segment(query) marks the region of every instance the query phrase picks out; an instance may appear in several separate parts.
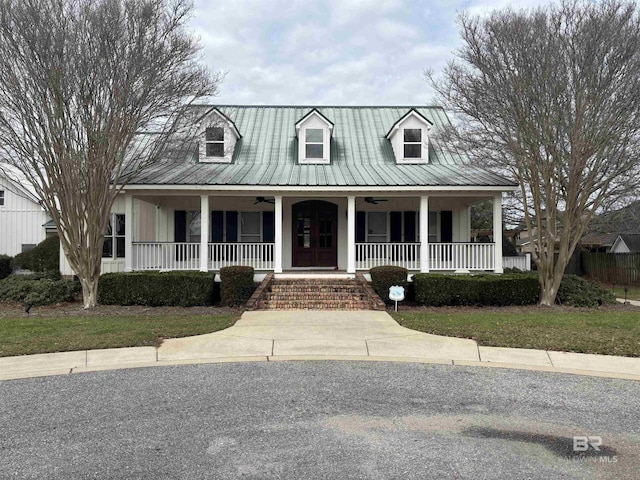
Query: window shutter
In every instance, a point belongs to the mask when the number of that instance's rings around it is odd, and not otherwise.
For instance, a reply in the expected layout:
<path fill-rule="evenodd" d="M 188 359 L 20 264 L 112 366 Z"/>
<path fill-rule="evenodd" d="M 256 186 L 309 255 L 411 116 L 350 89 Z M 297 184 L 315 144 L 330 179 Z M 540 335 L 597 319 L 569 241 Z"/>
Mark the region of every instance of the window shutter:
<path fill-rule="evenodd" d="M 263 229 L 263 242 L 271 243 L 274 242 L 274 236 L 275 226 L 274 222 L 275 218 L 274 216 L 274 212 L 270 211 L 265 211 L 262 213 Z"/>
<path fill-rule="evenodd" d="M 452 230 L 453 224 L 452 215 L 452 211 L 441 211 L 440 217 L 441 225 L 441 242 L 445 243 L 452 242 Z"/>
<path fill-rule="evenodd" d="M 402 212 L 398 211 L 391 211 L 390 214 L 390 242 L 402 242 Z"/>
<path fill-rule="evenodd" d="M 404 211 L 404 241 L 412 243 L 416 241 L 416 211 Z"/>
<path fill-rule="evenodd" d="M 360 211 L 356 211 L 356 243 L 362 243 L 366 241 L 366 212 Z"/>
<path fill-rule="evenodd" d="M 226 211 L 226 241 L 230 243 L 237 242 L 238 240 L 238 212 L 234 211 Z"/>
<path fill-rule="evenodd" d="M 175 210 L 174 213 L 174 242 L 186 242 L 186 223 L 187 212 L 183 210 Z"/>
<path fill-rule="evenodd" d="M 224 240 L 224 211 L 211 211 L 211 237 L 213 243 L 222 243 Z"/>

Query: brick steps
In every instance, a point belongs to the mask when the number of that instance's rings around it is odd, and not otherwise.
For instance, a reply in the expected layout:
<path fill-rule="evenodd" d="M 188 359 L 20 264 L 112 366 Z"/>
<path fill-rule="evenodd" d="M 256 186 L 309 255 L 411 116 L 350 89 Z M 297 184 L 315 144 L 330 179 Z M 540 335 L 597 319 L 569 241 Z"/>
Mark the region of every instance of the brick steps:
<path fill-rule="evenodd" d="M 306 279 L 275 279 L 271 274 L 261 285 L 248 305 L 249 309 L 314 309 L 357 310 L 384 309 L 384 305 L 360 274 L 354 279 L 324 279 L 320 278 Z"/>

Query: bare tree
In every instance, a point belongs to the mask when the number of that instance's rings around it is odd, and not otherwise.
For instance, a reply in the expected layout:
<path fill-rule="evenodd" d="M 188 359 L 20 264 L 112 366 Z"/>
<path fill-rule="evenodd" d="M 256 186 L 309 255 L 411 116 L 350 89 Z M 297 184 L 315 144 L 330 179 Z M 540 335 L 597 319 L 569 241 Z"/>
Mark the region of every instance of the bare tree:
<path fill-rule="evenodd" d="M 612 0 L 597 3 L 570 1 L 533 10 L 500 10 L 484 18 L 461 15 L 459 21 L 463 44 L 440 78 L 428 73 L 430 81 L 447 107 L 455 111 L 461 122 L 457 129 L 448 133 L 475 158 L 511 174 L 519 182 L 526 228 L 534 234 L 536 250 L 533 256 L 539 270 L 542 305 L 553 305 L 567 263 L 594 213 L 637 192 L 640 180 L 638 156 L 640 119 L 640 23 L 635 3 Z"/>
<path fill-rule="evenodd" d="M 215 94 L 222 77 L 219 73 L 211 74 L 199 61 L 200 44 L 185 26 L 193 7 L 183 0 L 0 0 L 0 158 L 28 179 L 57 227 L 64 253 L 82 285 L 84 308 L 95 306 L 103 243 L 111 207 L 118 193 L 143 168 L 163 155 L 177 139 L 186 140 L 190 134 L 184 119 L 189 105 L 201 97 Z"/>

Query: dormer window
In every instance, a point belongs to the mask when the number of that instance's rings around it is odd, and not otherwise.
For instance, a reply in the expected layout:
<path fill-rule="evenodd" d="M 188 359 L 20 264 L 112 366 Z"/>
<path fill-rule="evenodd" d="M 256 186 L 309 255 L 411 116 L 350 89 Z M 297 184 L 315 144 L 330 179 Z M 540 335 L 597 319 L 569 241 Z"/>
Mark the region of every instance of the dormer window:
<path fill-rule="evenodd" d="M 323 129 L 318 129 L 309 128 L 305 130 L 305 157 L 308 159 L 320 159 L 324 158 L 324 150 Z"/>
<path fill-rule="evenodd" d="M 408 128 L 404 130 L 404 159 L 418 159 L 422 158 L 422 130 L 420 129 Z"/>
<path fill-rule="evenodd" d="M 390 141 L 397 164 L 425 164 L 429 162 L 429 131 L 434 124 L 415 109 L 410 109 L 407 113 L 392 125 L 385 137 Z"/>
<path fill-rule="evenodd" d="M 334 126 L 332 122 L 328 119 L 317 109 L 312 109 L 295 124 L 296 134 L 298 141 L 298 162 L 301 164 L 326 164 L 330 163 L 331 153 L 331 139 Z"/>
<path fill-rule="evenodd" d="M 216 157 L 220 158 L 224 157 L 224 127 L 207 127 L 205 136 L 206 144 L 206 157 Z"/>

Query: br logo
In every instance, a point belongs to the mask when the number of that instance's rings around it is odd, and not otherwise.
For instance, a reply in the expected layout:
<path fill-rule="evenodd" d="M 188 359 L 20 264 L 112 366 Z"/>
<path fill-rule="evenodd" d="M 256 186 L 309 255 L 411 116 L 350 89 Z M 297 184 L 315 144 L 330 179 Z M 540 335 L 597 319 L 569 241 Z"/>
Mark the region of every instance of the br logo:
<path fill-rule="evenodd" d="M 573 436 L 573 451 L 578 452 L 584 452 L 589 450 L 589 447 L 593 448 L 594 451 L 600 451 L 600 447 L 602 444 L 602 438 L 599 436 Z"/>

